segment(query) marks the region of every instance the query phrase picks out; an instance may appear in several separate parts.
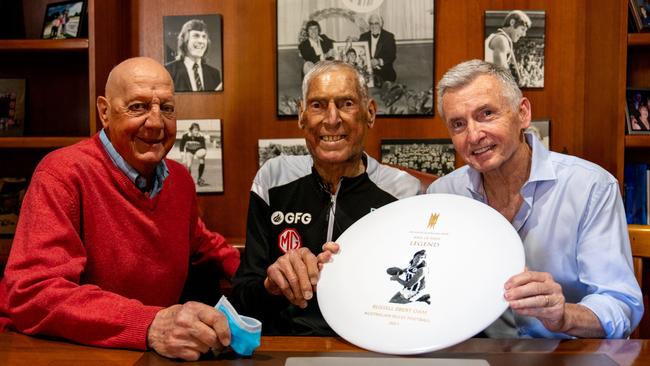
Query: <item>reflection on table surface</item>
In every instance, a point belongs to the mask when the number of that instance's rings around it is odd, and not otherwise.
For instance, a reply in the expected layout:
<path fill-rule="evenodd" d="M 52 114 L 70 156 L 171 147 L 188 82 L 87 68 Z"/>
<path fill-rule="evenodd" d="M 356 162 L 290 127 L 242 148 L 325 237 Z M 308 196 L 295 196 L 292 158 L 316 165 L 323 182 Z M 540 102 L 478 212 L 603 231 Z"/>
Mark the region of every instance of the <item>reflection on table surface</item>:
<path fill-rule="evenodd" d="M 439 351 L 410 357 L 424 358 L 485 359 L 493 366 L 498 365 L 579 365 L 650 365 L 650 342 L 646 340 L 596 340 L 592 339 L 572 340 L 545 340 L 541 339 L 513 340 L 477 339 L 468 340 L 457 345 Z M 107 349 L 78 345 L 63 341 L 27 336 L 12 332 L 0 333 L 0 365 L 170 365 L 179 363 L 162 357 L 153 352 Z M 262 337 L 262 345 L 251 358 L 239 358 L 231 353 L 226 353 L 216 358 L 207 358 L 192 364 L 237 365 L 284 365 L 287 357 L 358 357 L 375 358 L 397 357 L 365 351 L 338 338 L 328 337 Z"/>

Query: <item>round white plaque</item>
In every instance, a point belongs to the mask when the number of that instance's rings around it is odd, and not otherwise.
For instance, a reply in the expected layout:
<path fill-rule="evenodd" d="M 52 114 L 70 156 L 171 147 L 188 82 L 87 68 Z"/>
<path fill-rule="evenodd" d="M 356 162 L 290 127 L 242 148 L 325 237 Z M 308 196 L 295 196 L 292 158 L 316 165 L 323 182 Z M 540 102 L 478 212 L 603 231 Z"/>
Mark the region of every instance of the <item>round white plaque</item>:
<path fill-rule="evenodd" d="M 501 315 L 509 306 L 503 297 L 505 283 L 508 278 L 524 270 L 525 262 L 524 252 L 520 238 L 512 226 L 500 213 L 483 203 L 461 196 L 445 194 L 427 194 L 396 201 L 366 215 L 346 230 L 337 240 L 341 250 L 323 268 L 317 287 L 318 303 L 324 318 L 334 331 L 349 342 L 366 349 L 387 354 L 414 354 L 428 352 L 454 345 L 482 331 Z"/>

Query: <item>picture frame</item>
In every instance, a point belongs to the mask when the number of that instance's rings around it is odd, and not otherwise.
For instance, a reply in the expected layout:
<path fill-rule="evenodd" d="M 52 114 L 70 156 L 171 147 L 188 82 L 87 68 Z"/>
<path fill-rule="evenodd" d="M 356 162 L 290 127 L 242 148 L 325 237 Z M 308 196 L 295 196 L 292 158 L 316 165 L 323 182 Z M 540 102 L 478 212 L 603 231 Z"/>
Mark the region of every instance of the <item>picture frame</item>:
<path fill-rule="evenodd" d="M 280 155 L 310 155 L 304 138 L 277 138 L 275 139 L 258 139 L 258 146 L 259 168 L 268 160 Z"/>
<path fill-rule="evenodd" d="M 650 89 L 642 88 L 626 88 L 626 132 L 631 135 L 638 134 L 650 134 Z"/>
<path fill-rule="evenodd" d="M 333 42 L 333 48 L 335 52 L 335 59 L 343 61 L 351 65 L 361 73 L 366 81 L 366 85 L 370 88 L 374 87 L 373 69 L 372 68 L 369 47 L 367 42 L 355 42 Z"/>
<path fill-rule="evenodd" d="M 0 137 L 22 136 L 24 132 L 25 122 L 26 79 L 0 79 Z"/>
<path fill-rule="evenodd" d="M 224 90 L 222 22 L 222 16 L 218 14 L 202 14 L 198 15 L 163 16 L 163 55 L 164 65 L 171 75 L 174 82 L 175 92 L 219 92 Z M 197 68 L 194 72 L 185 64 L 186 60 L 190 63 L 195 63 Z"/>
<path fill-rule="evenodd" d="M 380 144 L 381 156 L 381 163 L 401 166 L 441 177 L 451 172 L 455 169 L 456 156 L 454 147 L 451 139 L 382 139 Z"/>
<path fill-rule="evenodd" d="M 637 32 L 644 32 L 650 30 L 650 5 L 647 1 L 643 0 L 628 0 L 628 6 L 630 11 L 631 17 L 631 21 L 634 25 Z"/>
<path fill-rule="evenodd" d="M 507 65 L 520 88 L 544 88 L 545 46 L 545 10 L 515 10 L 485 10 L 484 43 L 484 61 L 499 63 L 501 59 Z M 512 45 L 513 50 L 500 50 L 511 57 L 503 54 L 499 57 L 500 52 L 495 43 L 501 38 L 503 43 Z M 525 16 L 531 21 L 531 27 L 526 29 L 525 35 L 521 36 L 520 23 Z"/>
<path fill-rule="evenodd" d="M 224 191 L 223 178 L 223 161 L 221 132 L 221 119 L 186 119 L 177 121 L 176 142 L 166 157 L 182 164 L 187 167 L 195 183 L 197 193 L 211 193 Z M 198 133 L 192 135 L 192 131 L 198 126 Z"/>
<path fill-rule="evenodd" d="M 81 37 L 86 11 L 86 1 L 82 0 L 73 0 L 47 4 L 46 6 L 41 36 L 42 39 L 60 39 L 77 38 Z"/>
<path fill-rule="evenodd" d="M 276 9 L 277 49 L 276 76 L 277 84 L 277 113 L 279 117 L 297 116 L 301 95 L 301 83 L 305 72 L 321 59 L 344 59 L 332 49 L 352 46 L 355 51 L 366 51 L 357 42 L 363 42 L 367 44 L 371 64 L 369 72 L 373 80 L 368 93 L 377 102 L 377 114 L 391 116 L 433 116 L 434 109 L 434 0 L 393 0 L 371 1 L 333 0 L 324 1 L 304 0 L 278 0 Z M 377 29 L 381 31 L 374 47 L 371 35 Z M 318 29 L 310 42 L 309 28 Z M 317 52 L 312 44 L 322 44 Z"/>
<path fill-rule="evenodd" d="M 0 179 L 0 236 L 9 235 L 13 235 L 15 232 L 19 216 L 20 207 L 28 186 L 27 178 L 22 177 L 4 177 Z"/>
<path fill-rule="evenodd" d="M 526 130 L 526 132 L 529 132 L 536 136 L 539 140 L 546 148 L 550 150 L 550 119 L 543 119 L 541 120 L 532 120 L 530 126 Z"/>

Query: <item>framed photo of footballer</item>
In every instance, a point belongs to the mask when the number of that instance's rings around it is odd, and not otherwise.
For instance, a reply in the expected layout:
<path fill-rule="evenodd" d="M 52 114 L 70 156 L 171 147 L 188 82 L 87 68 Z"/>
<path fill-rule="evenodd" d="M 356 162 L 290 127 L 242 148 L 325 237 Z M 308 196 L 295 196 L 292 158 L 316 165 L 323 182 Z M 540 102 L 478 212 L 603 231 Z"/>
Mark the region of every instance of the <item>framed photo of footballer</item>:
<path fill-rule="evenodd" d="M 221 133 L 221 119 L 193 119 L 191 120 L 177 120 L 177 133 L 175 143 L 167 157 L 180 163 L 187 167 L 196 185 L 197 193 L 223 192 L 223 167 Z"/>
<path fill-rule="evenodd" d="M 451 139 L 410 139 L 408 140 L 381 140 L 381 162 L 386 164 L 397 165 L 435 175 L 440 177 L 451 172 L 455 169 L 455 150 Z"/>
<path fill-rule="evenodd" d="M 626 92 L 626 118 L 627 134 L 650 134 L 650 89 L 628 88 Z"/>
<path fill-rule="evenodd" d="M 545 10 L 498 10 L 498 11 L 485 11 L 485 23 L 484 60 L 497 64 L 509 69 L 511 73 L 521 88 L 544 88 L 545 47 Z"/>
<path fill-rule="evenodd" d="M 222 46 L 222 16 L 218 14 L 205 14 L 201 15 L 163 16 L 163 57 L 166 67 L 173 79 L 176 92 L 206 92 L 223 91 L 223 66 L 222 57 L 223 53 Z"/>
<path fill-rule="evenodd" d="M 260 167 L 268 160 L 280 155 L 308 155 L 309 153 L 304 138 L 286 138 L 282 139 L 258 139 L 258 145 L 259 167 Z"/>
<path fill-rule="evenodd" d="M 24 131 L 25 119 L 26 79 L 0 79 L 0 137 L 18 136 L 22 136 Z"/>
<path fill-rule="evenodd" d="M 79 0 L 67 1 L 47 4 L 44 19 L 41 35 L 41 39 L 60 39 L 77 38 L 81 36 L 82 23 L 85 15 L 85 1 Z"/>
<path fill-rule="evenodd" d="M 366 79 L 370 95 L 377 103 L 377 115 L 433 115 L 434 59 L 434 0 L 277 0 L 277 35 L 277 116 L 294 116 L 298 113 L 303 76 L 321 60 L 343 60 L 354 65 Z"/>

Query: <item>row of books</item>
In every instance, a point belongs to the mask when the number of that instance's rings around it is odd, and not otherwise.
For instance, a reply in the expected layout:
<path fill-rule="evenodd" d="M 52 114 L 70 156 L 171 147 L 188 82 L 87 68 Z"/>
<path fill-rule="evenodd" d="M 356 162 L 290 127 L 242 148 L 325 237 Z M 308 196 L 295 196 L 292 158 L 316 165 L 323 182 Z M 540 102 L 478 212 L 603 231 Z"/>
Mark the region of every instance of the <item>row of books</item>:
<path fill-rule="evenodd" d="M 648 202 L 650 202 L 650 170 L 648 170 L 648 164 L 642 163 L 636 164 L 626 164 L 624 168 L 624 196 L 626 216 L 628 224 L 635 224 L 648 225 L 648 218 L 650 215 Z"/>

